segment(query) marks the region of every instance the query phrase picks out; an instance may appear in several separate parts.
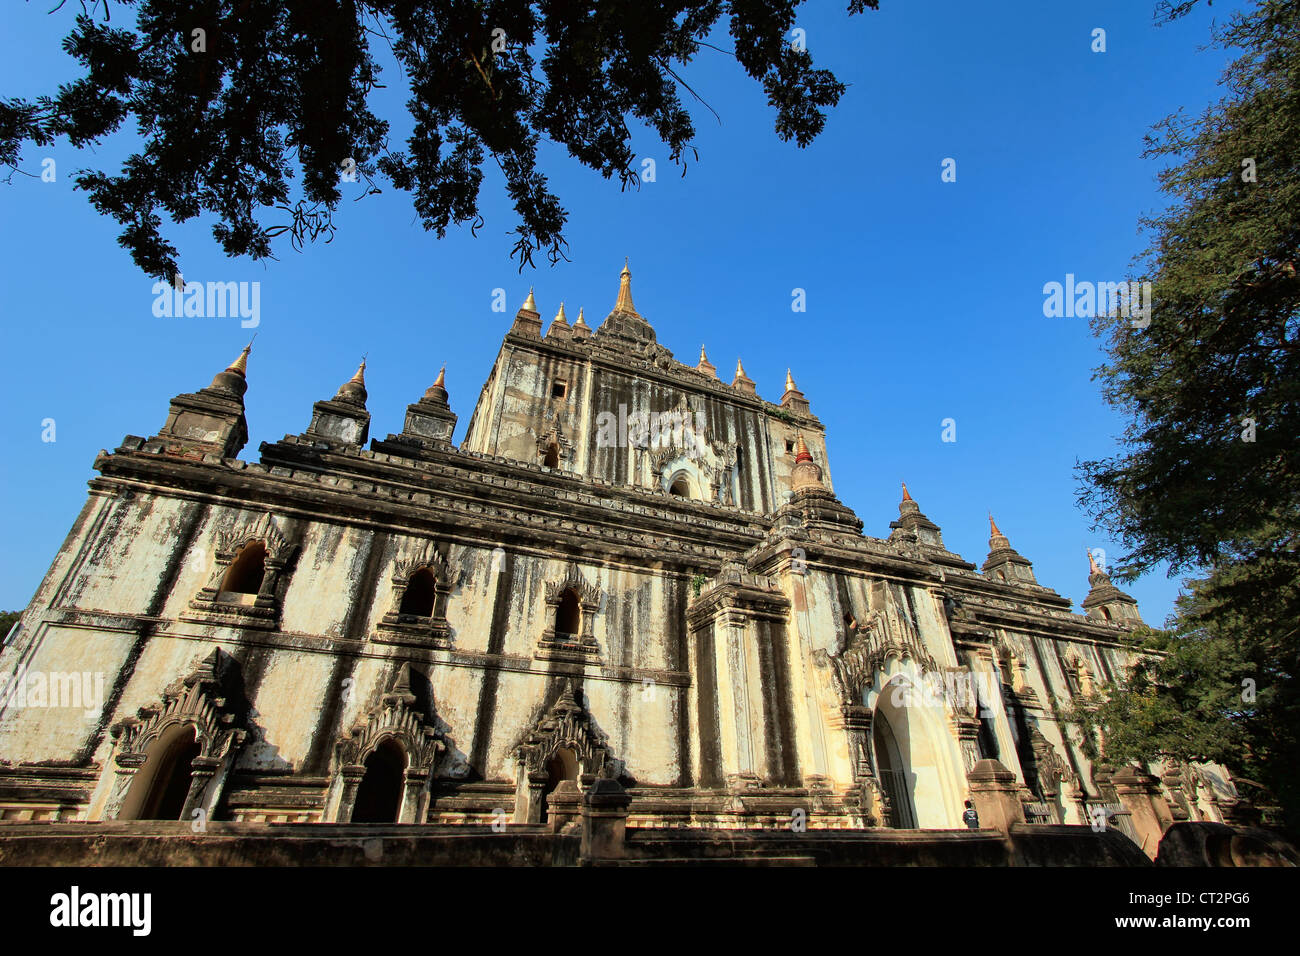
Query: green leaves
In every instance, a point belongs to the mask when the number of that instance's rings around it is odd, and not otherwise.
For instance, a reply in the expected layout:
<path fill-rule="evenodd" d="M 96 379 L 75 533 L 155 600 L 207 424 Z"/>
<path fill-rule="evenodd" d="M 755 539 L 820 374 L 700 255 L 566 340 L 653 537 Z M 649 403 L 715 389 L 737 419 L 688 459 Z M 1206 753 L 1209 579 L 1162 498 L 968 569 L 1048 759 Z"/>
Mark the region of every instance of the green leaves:
<path fill-rule="evenodd" d="M 1106 400 L 1130 419 L 1118 455 L 1080 464 L 1081 501 L 1128 550 L 1115 573 L 1131 578 L 1167 561 L 1173 570 L 1210 568 L 1179 602 L 1174 629 L 1150 645 L 1164 654 L 1141 662 L 1124 683 L 1102 695 L 1080 719 L 1101 733 L 1107 760 L 1144 761 L 1160 756 L 1223 762 L 1240 776 L 1264 782 L 1286 810 L 1291 826 L 1300 828 L 1300 443 L 1300 101 L 1300 0 L 1258 0 L 1254 9 L 1233 15 L 1215 41 L 1238 54 L 1223 78 L 1230 95 L 1191 122 L 1178 113 L 1166 118 L 1148 140 L 1147 156 L 1166 163 L 1158 178 L 1172 205 L 1142 222 L 1151 243 L 1136 264 L 1149 271 L 1154 297 L 1151 325 L 1141 331 L 1116 318 L 1098 318 L 1093 330 L 1107 341 L 1108 360 L 1097 372 Z M 1168 4 L 1168 17 L 1182 15 L 1193 3 Z"/>
<path fill-rule="evenodd" d="M 1164 120 L 1147 155 L 1174 163 L 1161 174 L 1161 188 L 1175 201 L 1164 213 L 1142 220 L 1152 243 L 1138 262 L 1150 269 L 1154 298 L 1151 326 L 1140 332 L 1113 318 L 1097 318 L 1093 329 L 1107 340 L 1111 359 L 1097 371 L 1107 400 L 1132 418 L 1120 455 L 1081 464 L 1081 500 L 1130 551 L 1118 570 L 1129 577 L 1167 560 L 1175 570 L 1209 564 L 1261 544 L 1264 527 L 1295 528 L 1300 487 L 1300 335 L 1300 96 L 1298 14 L 1296 0 L 1264 0 L 1253 14 L 1235 16 L 1219 37 L 1221 44 L 1245 48 L 1227 74 L 1242 92 L 1211 108 L 1190 125 L 1176 115 Z"/>
<path fill-rule="evenodd" d="M 683 163 L 696 129 L 679 92 L 699 98 L 680 75 L 720 17 L 728 15 L 738 63 L 767 91 L 779 137 L 805 147 L 819 134 L 845 87 L 789 41 L 799 0 L 544 3 L 525 0 L 201 0 L 122 0 L 136 15 L 134 30 L 114 27 L 81 13 L 63 45 L 86 72 L 50 97 L 0 102 L 0 161 L 17 169 L 23 145 L 66 137 L 75 145 L 94 144 L 133 117 L 142 145 L 117 174 L 84 169 L 75 180 L 98 210 L 122 223 L 119 241 L 143 270 L 167 281 L 178 271 L 177 250 L 163 238 L 163 218 L 181 222 L 206 213 L 216 218 L 213 234 L 230 256 L 272 257 L 273 237 L 287 232 L 295 247 L 333 233 L 332 213 L 342 199 L 341 172 L 355 169 L 373 193 L 377 176 L 410 193 L 423 226 L 441 236 L 454 224 L 482 225 L 478 201 L 485 162 L 500 169 L 517 218 L 515 252 L 522 269 L 541 250 L 554 262 L 564 255 L 566 213 L 536 165 L 541 136 L 564 145 L 575 160 L 626 187 L 638 182 L 627 117 L 644 121 L 663 142 L 673 163 Z M 381 79 L 369 45 L 377 37 L 391 47 L 410 86 L 414 129 L 403 150 L 389 148 L 389 123 L 370 112 L 368 97 Z M 876 0 L 850 0 L 850 15 L 877 8 Z"/>

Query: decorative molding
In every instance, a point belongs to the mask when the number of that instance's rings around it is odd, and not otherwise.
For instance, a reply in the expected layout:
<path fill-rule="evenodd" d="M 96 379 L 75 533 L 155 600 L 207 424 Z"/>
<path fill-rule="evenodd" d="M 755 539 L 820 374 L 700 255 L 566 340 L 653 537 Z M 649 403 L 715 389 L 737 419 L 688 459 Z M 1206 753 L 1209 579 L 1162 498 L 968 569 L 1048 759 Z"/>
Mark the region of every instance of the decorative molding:
<path fill-rule="evenodd" d="M 265 513 L 256 521 L 235 528 L 215 532 L 214 568 L 208 584 L 200 590 L 189 604 L 189 612 L 181 615 L 181 619 L 201 623 L 269 629 L 277 627 L 281 607 L 283 575 L 296 550 L 296 545 L 287 541 L 275 524 L 271 514 Z M 230 568 L 240 551 L 254 543 L 261 543 L 264 549 L 263 577 L 256 595 L 236 595 L 220 589 Z"/>
<path fill-rule="evenodd" d="M 396 823 L 421 823 L 427 812 L 427 788 L 438 758 L 446 749 L 446 744 L 436 725 L 437 718 L 430 700 L 428 715 L 416 706 L 418 699 L 412 688 L 412 670 L 410 662 L 404 662 L 378 703 L 358 719 L 349 730 L 339 736 L 334 747 L 339 785 L 339 801 L 331 819 L 342 822 L 351 820 L 360 787 L 366 773 L 366 760 L 386 740 L 393 740 L 401 747 L 406 761 L 403 777 L 403 790 Z"/>
<path fill-rule="evenodd" d="M 446 619 L 446 610 L 449 594 L 458 582 L 443 557 L 435 548 L 432 542 L 425 542 L 419 552 L 396 562 L 391 579 L 390 609 L 381 619 L 372 638 L 375 643 L 399 644 L 448 649 L 452 648 L 452 629 Z M 412 576 L 424 569 L 428 569 L 434 577 L 434 600 L 432 612 L 429 616 L 402 613 L 401 607 Z"/>
<path fill-rule="evenodd" d="M 335 753 L 341 767 L 364 766 L 365 761 L 385 738 L 392 738 L 403 747 L 409 769 L 431 772 L 439 754 L 445 750 L 445 744 L 434 723 L 416 708 L 417 697 L 411 689 L 411 665 L 404 662 L 380 701 L 340 736 L 335 745 Z"/>
<path fill-rule="evenodd" d="M 160 703 L 138 709 L 135 717 L 124 718 L 110 726 L 110 735 L 116 746 L 115 763 L 117 777 L 105 809 L 106 819 L 115 819 L 121 811 L 138 770 L 146 764 L 150 747 L 172 727 L 192 726 L 200 753 L 192 759 L 189 790 L 179 818 L 187 821 L 199 806 L 210 812 L 216 802 L 235 753 L 248 737 L 246 725 L 248 707 L 240 686 L 238 661 L 216 648 L 196 665 L 189 675 L 174 682 L 163 690 Z M 220 775 L 215 792 L 205 801 L 204 796 L 213 780 Z"/>
<path fill-rule="evenodd" d="M 605 594 L 600 588 L 587 582 L 575 565 L 570 565 L 563 580 L 547 582 L 545 588 L 546 616 L 548 624 L 542 635 L 534 655 L 538 660 L 561 660 L 579 663 L 598 663 L 600 658 L 599 646 L 594 636 L 594 620 Z M 571 590 L 576 594 L 580 610 L 580 633 L 576 635 L 560 634 L 557 629 L 557 618 L 563 594 Z"/>
<path fill-rule="evenodd" d="M 112 725 L 110 733 L 118 748 L 116 758 L 119 765 L 132 763 L 127 755 L 143 755 L 150 744 L 172 725 L 190 724 L 194 726 L 201 757 L 220 759 L 245 740 L 248 732 L 241 727 L 244 715 L 235 709 L 223 686 L 228 668 L 238 668 L 237 663 L 218 648 L 201 661 L 189 675 L 168 685 L 163 691 L 160 704 L 139 708 L 136 717 L 125 718 Z"/>
<path fill-rule="evenodd" d="M 579 764 L 579 782 L 585 789 L 598 778 L 616 770 L 607 745 L 609 739 L 595 725 L 589 712 L 578 700 L 571 680 L 566 680 L 562 693 L 546 714 L 539 719 L 514 749 L 514 758 L 526 775 L 545 774 L 550 760 L 561 748 L 572 750 Z"/>

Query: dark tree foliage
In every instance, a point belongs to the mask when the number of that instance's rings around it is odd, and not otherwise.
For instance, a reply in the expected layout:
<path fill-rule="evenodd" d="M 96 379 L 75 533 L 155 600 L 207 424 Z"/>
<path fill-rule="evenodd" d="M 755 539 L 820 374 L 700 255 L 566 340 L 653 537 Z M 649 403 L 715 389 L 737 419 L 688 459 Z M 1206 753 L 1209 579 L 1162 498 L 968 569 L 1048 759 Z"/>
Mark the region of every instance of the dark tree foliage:
<path fill-rule="evenodd" d="M 627 187 L 637 183 L 628 119 L 641 120 L 663 141 L 673 162 L 683 164 L 696 129 L 680 94 L 696 95 L 679 75 L 725 16 L 738 63 L 767 93 L 778 137 L 805 147 L 818 135 L 846 87 L 789 41 L 800 0 L 424 0 L 101 0 L 85 5 L 62 46 L 86 70 L 83 76 L 34 101 L 0 99 L 0 162 L 17 169 L 23 144 L 45 145 L 62 136 L 76 146 L 96 143 L 133 119 L 142 143 L 117 174 L 82 169 L 75 180 L 98 210 L 122 223 L 121 243 L 145 272 L 168 280 L 177 273 L 177 249 L 162 235 L 163 217 L 179 223 L 204 213 L 216 216 L 214 235 L 229 256 L 271 257 L 272 238 L 287 231 L 295 246 L 331 233 L 344 168 L 377 192 L 382 180 L 411 193 L 423 226 L 443 237 L 451 224 L 483 225 L 477 204 L 485 163 L 498 167 L 518 218 L 514 251 L 521 269 L 542 249 L 553 263 L 563 256 L 566 213 L 536 165 L 541 137 L 563 145 L 576 161 Z M 367 106 L 381 79 L 371 52 L 374 43 L 388 44 L 405 74 L 414 129 L 403 150 L 388 148 L 389 124 Z M 877 8 L 878 0 L 848 0 L 850 15 Z M 120 26 L 111 13 L 134 10 L 135 26 Z M 277 224 L 265 226 L 258 214 L 276 209 Z"/>
<path fill-rule="evenodd" d="M 1099 714 L 1109 753 L 1128 759 L 1166 754 L 1187 760 L 1213 757 L 1270 788 L 1297 827 L 1300 817 L 1300 550 L 1300 275 L 1300 0 L 1261 0 L 1216 30 L 1216 43 L 1238 54 L 1222 78 L 1228 95 L 1197 118 L 1170 115 L 1148 139 L 1147 156 L 1161 161 L 1160 187 L 1174 202 L 1161 214 L 1142 220 L 1152 245 L 1138 260 L 1153 285 L 1151 323 L 1143 330 L 1115 317 L 1096 319 L 1095 330 L 1107 339 L 1108 360 L 1098 371 L 1106 399 L 1130 420 L 1114 457 L 1080 464 L 1081 501 L 1127 549 L 1116 572 L 1130 578 L 1168 561 L 1172 572 L 1204 569 L 1208 574 L 1179 605 L 1166 660 L 1138 668 L 1130 700 L 1114 694 Z M 1246 701 L 1242 681 L 1254 680 L 1258 697 Z"/>

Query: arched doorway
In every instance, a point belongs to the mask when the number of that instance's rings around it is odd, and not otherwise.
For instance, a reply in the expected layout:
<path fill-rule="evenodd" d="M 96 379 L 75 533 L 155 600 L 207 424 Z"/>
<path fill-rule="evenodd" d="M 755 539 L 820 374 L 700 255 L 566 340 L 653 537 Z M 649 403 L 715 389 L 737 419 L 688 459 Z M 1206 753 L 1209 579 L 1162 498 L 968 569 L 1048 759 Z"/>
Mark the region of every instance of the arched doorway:
<path fill-rule="evenodd" d="M 917 828 L 916 817 L 911 798 L 912 781 L 909 777 L 905 762 L 893 730 L 886 716 L 878 709 L 872 724 L 873 741 L 877 770 L 882 787 L 891 804 L 890 826 L 905 829 Z"/>
<path fill-rule="evenodd" d="M 895 826 L 918 828 L 954 828 L 961 825 L 961 810 L 965 794 L 965 777 L 955 739 L 945 731 L 945 707 L 905 674 L 896 674 L 877 694 L 873 719 L 873 748 L 882 782 L 894 806 Z"/>
<path fill-rule="evenodd" d="M 577 780 L 579 767 L 577 757 L 574 751 L 568 748 L 559 748 L 547 763 L 547 773 L 548 777 L 542 804 L 542 822 L 548 820 L 548 796 L 565 780 Z"/>
<path fill-rule="evenodd" d="M 193 759 L 201 753 L 193 724 L 179 724 L 168 728 L 149 746 L 145 762 L 137 773 L 122 809 L 117 815 L 117 819 L 136 820 L 180 820 L 191 785 Z"/>
<path fill-rule="evenodd" d="M 358 789 L 351 820 L 354 823 L 396 823 L 399 819 L 407 757 L 401 746 L 391 738 L 385 738 L 365 760 L 365 773 Z"/>

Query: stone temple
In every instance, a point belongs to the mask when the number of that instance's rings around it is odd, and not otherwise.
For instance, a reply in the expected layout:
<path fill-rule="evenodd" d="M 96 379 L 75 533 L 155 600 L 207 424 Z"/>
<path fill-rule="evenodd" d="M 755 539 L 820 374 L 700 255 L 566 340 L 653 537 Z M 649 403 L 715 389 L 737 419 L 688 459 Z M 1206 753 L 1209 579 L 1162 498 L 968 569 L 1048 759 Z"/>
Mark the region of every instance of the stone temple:
<path fill-rule="evenodd" d="M 532 292 L 513 319 L 458 447 L 445 371 L 407 411 L 400 432 L 371 440 L 363 365 L 332 397 L 315 403 L 304 431 L 261 446 L 258 462 L 238 458 L 248 438 L 243 397 L 255 375 L 247 349 L 203 389 L 174 397 L 160 430 L 97 456 L 88 500 L 0 656 L 0 821 L 20 827 L 103 823 L 116 833 L 164 820 L 247 833 L 274 825 L 423 825 L 433 832 L 560 835 L 582 825 L 614 856 L 669 830 L 685 840 L 732 831 L 885 840 L 909 853 L 906 835 L 947 829 L 966 839 L 962 813 L 971 799 L 985 828 L 1091 835 L 1107 828 L 1154 856 L 1163 831 L 1178 821 L 1230 822 L 1241 801 L 1224 771 L 1211 766 L 1104 767 L 1063 715 L 1073 699 L 1120 675 L 1133 654 L 1124 641 L 1139 608 L 1094 564 L 1083 615 L 1045 585 L 992 521 L 988 555 L 978 567 L 952 551 L 906 488 L 886 537 L 873 537 L 833 490 L 825 430 L 789 374 L 779 404 L 763 400 L 740 364 L 727 384 L 702 352 L 694 366 L 677 361 L 634 305 L 626 266 L 613 309 L 596 330 L 560 310 L 545 332 Z"/>

